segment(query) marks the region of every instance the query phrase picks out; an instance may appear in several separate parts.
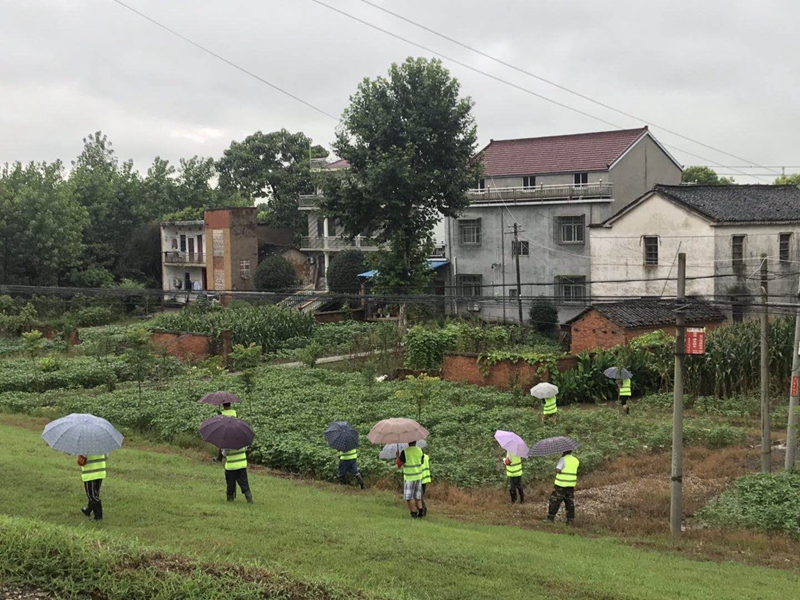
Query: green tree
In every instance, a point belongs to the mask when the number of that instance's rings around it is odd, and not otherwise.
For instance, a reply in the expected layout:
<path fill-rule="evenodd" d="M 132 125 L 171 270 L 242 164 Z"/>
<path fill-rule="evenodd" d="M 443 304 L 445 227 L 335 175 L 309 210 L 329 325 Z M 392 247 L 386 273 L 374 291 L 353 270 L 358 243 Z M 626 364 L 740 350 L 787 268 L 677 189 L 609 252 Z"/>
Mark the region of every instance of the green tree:
<path fill-rule="evenodd" d="M 166 160 L 156 156 L 152 166 L 148 169 L 147 174 L 143 181 L 142 192 L 142 199 L 139 209 L 140 221 L 147 222 L 159 219 L 164 214 L 178 210 L 182 207 L 182 199 L 179 192 L 177 175 L 175 167 Z"/>
<path fill-rule="evenodd" d="M 553 301 L 545 299 L 535 299 L 532 303 L 529 311 L 530 321 L 530 325 L 538 332 L 548 335 L 552 335 L 555 331 L 558 324 L 558 309 L 556 305 Z"/>
<path fill-rule="evenodd" d="M 78 264 L 84 248 L 82 240 L 84 230 L 89 224 L 88 212 L 74 200 L 63 177 L 61 162 L 4 165 L 0 170 L 0 282 L 9 284 L 46 285 L 55 285 L 62 274 Z"/>
<path fill-rule="evenodd" d="M 366 266 L 364 254 L 358 250 L 346 250 L 335 255 L 327 270 L 326 276 L 329 289 L 334 293 L 349 294 L 357 294 L 360 290 L 360 282 L 357 275 L 366 271 Z"/>
<path fill-rule="evenodd" d="M 729 185 L 734 183 L 734 178 L 721 177 L 712 169 L 706 166 L 691 166 L 683 171 L 681 179 L 682 183 L 691 183 L 703 185 Z"/>
<path fill-rule="evenodd" d="M 256 289 L 264 291 L 281 291 L 286 290 L 294 286 L 297 281 L 295 270 L 292 266 L 286 259 L 279 255 L 273 254 L 261 261 L 256 270 L 254 282 Z"/>
<path fill-rule="evenodd" d="M 266 199 L 267 210 L 263 214 L 265 221 L 272 226 L 289 228 L 299 236 L 304 229 L 304 218 L 298 207 L 298 194 L 314 192 L 310 168 L 310 157 L 327 157 L 327 151 L 321 146 L 311 146 L 311 139 L 301 132 L 293 133 L 282 129 L 271 133 L 256 132 L 240 142 L 233 141 L 217 164 L 221 189 L 229 193 L 237 193 L 249 199 Z"/>
<path fill-rule="evenodd" d="M 404 63 L 392 65 L 387 76 L 361 82 L 344 114 L 334 145 L 335 152 L 350 163 L 350 168 L 324 178 L 323 213 L 341 223 L 346 235 L 353 237 L 366 232 L 378 232 L 378 238 L 388 246 L 375 257 L 380 273 L 375 279 L 376 290 L 392 293 L 414 293 L 423 289 L 431 274 L 426 261 L 435 224 L 443 217 L 455 217 L 467 204 L 466 191 L 479 178 L 480 166 L 473 158 L 477 137 L 471 99 L 459 97 L 460 85 L 438 61 L 409 58 Z"/>
<path fill-rule="evenodd" d="M 792 185 L 800 187 L 800 173 L 792 175 L 782 175 L 776 178 L 774 183 L 777 185 Z"/>
<path fill-rule="evenodd" d="M 152 349 L 151 335 L 145 328 L 131 328 L 126 333 L 127 350 L 123 353 L 123 360 L 126 367 L 133 376 L 137 384 L 139 405 L 141 405 L 143 383 L 153 367 L 155 359 Z"/>

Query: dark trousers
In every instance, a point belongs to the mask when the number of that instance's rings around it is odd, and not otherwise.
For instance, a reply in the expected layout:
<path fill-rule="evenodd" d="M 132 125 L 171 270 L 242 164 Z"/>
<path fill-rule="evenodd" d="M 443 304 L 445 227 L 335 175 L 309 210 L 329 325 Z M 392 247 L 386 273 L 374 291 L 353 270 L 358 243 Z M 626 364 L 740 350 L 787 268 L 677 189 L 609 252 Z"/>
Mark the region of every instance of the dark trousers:
<path fill-rule="evenodd" d="M 236 495 L 236 488 L 237 482 L 243 494 L 247 494 L 250 490 L 246 468 L 240 468 L 242 469 L 230 470 L 225 469 L 225 473 L 227 488 L 227 495 L 228 499 L 233 499 Z"/>
<path fill-rule="evenodd" d="M 574 492 L 575 487 L 563 487 L 555 485 L 549 500 L 548 515 L 548 519 L 554 520 L 560 508 L 562 501 L 565 505 L 567 521 L 573 521 L 575 517 Z"/>
<path fill-rule="evenodd" d="M 98 479 L 84 482 L 84 488 L 87 498 L 87 506 L 84 512 L 89 517 L 93 512 L 97 520 L 102 519 L 102 504 L 100 500 L 100 491 L 103 479 Z"/>
<path fill-rule="evenodd" d="M 517 501 L 517 495 L 519 495 L 519 499 L 520 503 L 524 503 L 524 492 L 522 484 L 522 477 L 521 476 L 517 477 L 508 477 L 510 497 L 513 504 Z"/>

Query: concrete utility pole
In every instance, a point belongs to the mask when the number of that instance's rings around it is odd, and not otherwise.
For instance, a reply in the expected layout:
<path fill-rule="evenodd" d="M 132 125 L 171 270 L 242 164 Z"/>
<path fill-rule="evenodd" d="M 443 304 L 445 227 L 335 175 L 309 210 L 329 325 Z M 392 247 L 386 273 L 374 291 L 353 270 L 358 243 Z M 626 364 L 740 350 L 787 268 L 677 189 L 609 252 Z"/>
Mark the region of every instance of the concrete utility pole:
<path fill-rule="evenodd" d="M 516 272 L 517 294 L 518 314 L 520 327 L 524 324 L 523 317 L 523 311 L 521 289 L 521 281 L 519 257 L 520 257 L 521 250 L 518 233 L 522 231 L 518 228 L 516 221 L 513 225 L 513 229 L 514 243 L 511 245 L 514 250 Z"/>
<path fill-rule="evenodd" d="M 797 417 L 798 399 L 800 396 L 800 283 L 799 281 L 798 298 L 798 306 L 796 314 L 795 333 L 793 348 L 792 369 L 792 378 L 790 387 L 789 410 L 787 429 L 786 449 L 785 458 L 785 469 L 789 470 L 793 468 L 795 464 L 795 458 L 797 446 Z"/>
<path fill-rule="evenodd" d="M 685 319 L 682 305 L 685 300 L 685 289 L 686 257 L 685 253 L 678 253 L 678 265 L 676 331 L 675 361 L 674 370 L 674 395 L 672 449 L 670 521 L 672 538 L 678 539 L 681 535 L 682 517 L 682 461 L 683 425 L 684 369 L 685 347 Z"/>
<path fill-rule="evenodd" d="M 761 427 L 762 431 L 761 448 L 761 473 L 767 473 L 771 472 L 771 437 L 770 410 L 768 393 L 769 389 L 769 365 L 768 332 L 769 328 L 767 300 L 768 296 L 768 266 L 766 254 L 762 254 L 761 273 L 761 294 L 762 308 L 760 317 L 761 377 Z"/>

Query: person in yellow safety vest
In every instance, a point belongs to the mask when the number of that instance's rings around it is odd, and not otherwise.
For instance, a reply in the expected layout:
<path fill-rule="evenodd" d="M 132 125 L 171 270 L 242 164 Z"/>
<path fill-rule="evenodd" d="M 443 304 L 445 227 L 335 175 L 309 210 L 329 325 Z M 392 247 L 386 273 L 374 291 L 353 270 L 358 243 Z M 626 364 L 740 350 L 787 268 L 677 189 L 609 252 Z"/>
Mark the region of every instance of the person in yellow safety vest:
<path fill-rule="evenodd" d="M 524 490 L 522 484 L 522 479 L 523 471 L 521 458 L 512 454 L 507 452 L 504 460 L 509 486 L 509 490 L 512 504 L 516 503 L 518 494 L 520 504 L 524 504 Z"/>
<path fill-rule="evenodd" d="M 557 399 L 555 395 L 551 398 L 543 399 L 542 423 L 552 420 L 553 425 L 557 425 L 557 414 L 558 410 L 557 405 Z"/>
<path fill-rule="evenodd" d="M 348 451 L 339 453 L 338 478 L 343 485 L 346 484 L 346 477 L 349 474 L 356 478 L 362 490 L 365 489 L 365 485 L 358 468 L 357 457 L 358 459 L 357 449 L 352 449 Z"/>
<path fill-rule="evenodd" d="M 619 391 L 619 398 L 621 406 L 627 416 L 629 415 L 630 409 L 628 402 L 632 394 L 632 384 L 630 378 L 626 378 L 624 379 L 618 379 L 617 383 Z"/>
<path fill-rule="evenodd" d="M 78 457 L 78 463 L 81 467 L 81 476 L 88 502 L 86 507 L 81 508 L 81 511 L 87 518 L 94 514 L 94 520 L 99 521 L 103 519 L 103 515 L 102 504 L 100 498 L 100 490 L 102 483 L 106 476 L 106 467 L 107 455 L 88 455 Z"/>
<path fill-rule="evenodd" d="M 422 496 L 423 462 L 423 453 L 421 449 L 416 446 L 416 442 L 410 442 L 409 447 L 399 454 L 397 458 L 397 467 L 403 469 L 404 483 L 404 499 L 407 503 L 412 518 L 421 518 L 425 516 L 423 511 Z"/>
<path fill-rule="evenodd" d="M 236 488 L 237 482 L 248 503 L 252 505 L 253 501 L 247 474 L 247 461 L 246 452 L 247 448 L 237 449 L 225 449 L 221 451 L 225 457 L 225 472 L 227 488 L 227 502 L 234 502 L 236 495 Z"/>
<path fill-rule="evenodd" d="M 565 451 L 556 466 L 556 476 L 554 484 L 554 490 L 549 499 L 549 503 L 547 520 L 553 522 L 560 508 L 562 501 L 565 506 L 567 523 L 570 524 L 574 522 L 575 515 L 574 492 L 577 481 L 577 475 L 580 463 L 579 459 L 572 455 L 572 451 Z"/>
<path fill-rule="evenodd" d="M 427 508 L 425 500 L 427 485 L 431 482 L 430 461 L 429 455 L 423 453 L 423 467 L 421 483 L 422 491 L 422 515 L 424 518 L 427 514 Z"/>
<path fill-rule="evenodd" d="M 232 409 L 230 403 L 222 403 L 222 409 L 220 412 L 221 415 L 231 417 L 237 417 L 237 413 L 235 409 Z M 221 462 L 223 457 L 222 449 L 220 449 L 216 458 L 213 458 L 214 462 Z"/>

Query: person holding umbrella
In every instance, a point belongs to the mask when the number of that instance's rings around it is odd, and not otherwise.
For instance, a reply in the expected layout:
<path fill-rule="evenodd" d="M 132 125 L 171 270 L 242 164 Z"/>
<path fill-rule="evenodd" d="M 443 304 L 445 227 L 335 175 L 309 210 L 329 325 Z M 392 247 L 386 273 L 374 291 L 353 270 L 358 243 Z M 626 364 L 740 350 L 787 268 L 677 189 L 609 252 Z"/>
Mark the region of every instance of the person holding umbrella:
<path fill-rule="evenodd" d="M 332 448 L 339 451 L 338 478 L 344 486 L 347 482 L 347 476 L 350 475 L 357 480 L 362 490 L 366 488 L 358 467 L 358 456 L 357 449 L 359 445 L 358 432 L 346 421 L 333 421 L 325 431 L 326 440 Z"/>
<path fill-rule="evenodd" d="M 620 369 L 616 367 L 610 367 L 604 371 L 604 375 L 616 381 L 620 406 L 626 415 L 630 415 L 630 409 L 628 402 L 632 395 L 632 373 L 628 370 L 624 368 Z"/>
<path fill-rule="evenodd" d="M 567 437 L 560 436 L 543 440 L 537 443 L 531 451 L 531 456 L 544 456 L 561 453 L 561 457 L 556 466 L 556 474 L 553 491 L 549 499 L 547 521 L 554 522 L 562 502 L 565 506 L 567 524 L 573 524 L 575 517 L 574 490 L 575 490 L 580 462 L 572 453 L 579 445 L 575 440 Z"/>
<path fill-rule="evenodd" d="M 494 437 L 506 452 L 503 462 L 505 466 L 511 500 L 512 505 L 516 503 L 518 496 L 520 504 L 524 504 L 524 490 L 522 484 L 523 467 L 522 466 L 522 458 L 528 456 L 529 451 L 527 446 L 520 436 L 510 431 L 497 430 Z"/>
<path fill-rule="evenodd" d="M 217 406 L 223 406 L 219 414 L 231 417 L 237 417 L 237 411 L 231 408 L 231 404 L 235 402 L 240 402 L 240 399 L 232 393 L 223 391 L 209 393 L 202 398 L 197 402 Z M 215 462 L 221 462 L 223 458 L 222 450 L 218 450 L 218 455 L 212 460 Z"/>
<path fill-rule="evenodd" d="M 541 382 L 531 388 L 530 392 L 533 397 L 543 400 L 542 423 L 552 420 L 554 426 L 557 424 L 557 401 L 558 387 L 548 382 Z"/>
<path fill-rule="evenodd" d="M 107 420 L 88 414 L 72 414 L 47 424 L 41 437 L 54 449 L 78 456 L 78 463 L 81 468 L 81 476 L 88 505 L 80 509 L 87 518 L 94 514 L 94 521 L 103 520 L 103 509 L 100 497 L 100 489 L 103 481 L 106 477 L 107 457 L 109 452 L 121 448 L 123 437 Z"/>
<path fill-rule="evenodd" d="M 202 422 L 200 429 L 201 438 L 221 449 L 225 460 L 225 471 L 227 502 L 235 501 L 237 484 L 249 504 L 253 504 L 253 499 L 249 484 L 247 473 L 247 448 L 252 442 L 255 434 L 246 422 L 233 417 L 219 415 Z"/>

